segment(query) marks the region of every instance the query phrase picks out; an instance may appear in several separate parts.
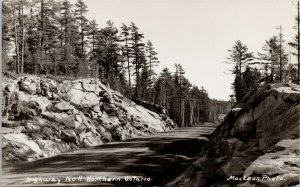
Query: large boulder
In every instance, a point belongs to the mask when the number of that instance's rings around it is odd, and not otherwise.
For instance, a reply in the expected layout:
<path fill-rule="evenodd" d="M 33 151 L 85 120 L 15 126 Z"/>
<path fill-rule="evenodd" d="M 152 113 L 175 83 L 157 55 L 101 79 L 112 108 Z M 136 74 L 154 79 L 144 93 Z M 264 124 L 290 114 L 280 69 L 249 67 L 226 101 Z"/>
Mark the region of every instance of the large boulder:
<path fill-rule="evenodd" d="M 85 92 L 81 90 L 71 88 L 66 94 L 66 98 L 73 104 L 79 108 L 92 108 L 99 104 L 99 98 L 95 93 L 91 92 Z"/>

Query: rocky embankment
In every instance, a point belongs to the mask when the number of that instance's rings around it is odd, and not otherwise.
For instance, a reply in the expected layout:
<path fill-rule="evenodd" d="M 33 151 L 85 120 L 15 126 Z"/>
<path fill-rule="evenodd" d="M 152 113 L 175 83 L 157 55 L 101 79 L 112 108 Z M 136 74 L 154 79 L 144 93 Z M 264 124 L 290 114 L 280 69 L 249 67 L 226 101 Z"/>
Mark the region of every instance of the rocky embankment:
<path fill-rule="evenodd" d="M 121 94 L 113 90 L 94 79 L 85 79 L 72 81 L 66 80 L 61 82 L 57 82 L 51 79 L 32 76 L 26 76 L 12 80 L 4 78 L 4 82 L 2 86 L 3 97 L 2 102 L 2 132 L 3 136 L 2 145 L 2 156 L 5 163 L 13 163 L 17 161 L 33 160 L 38 158 L 51 156 L 63 152 L 81 147 L 86 147 L 109 142 L 123 140 L 132 137 L 168 130 L 175 127 L 174 123 L 163 113 L 158 114 L 138 105 L 126 98 Z"/>
<path fill-rule="evenodd" d="M 196 187 L 203 186 L 238 186 L 242 187 L 268 186 L 272 187 L 281 186 L 295 186 L 299 184 L 300 154 L 299 148 L 300 142 L 299 134 L 300 120 L 300 86 L 292 84 L 282 84 L 269 85 L 261 89 L 255 93 L 250 94 L 244 98 L 244 103 L 231 110 L 225 119 L 217 129 L 209 136 L 210 142 L 202 148 L 202 157 L 180 176 L 168 184 L 168 186 Z"/>

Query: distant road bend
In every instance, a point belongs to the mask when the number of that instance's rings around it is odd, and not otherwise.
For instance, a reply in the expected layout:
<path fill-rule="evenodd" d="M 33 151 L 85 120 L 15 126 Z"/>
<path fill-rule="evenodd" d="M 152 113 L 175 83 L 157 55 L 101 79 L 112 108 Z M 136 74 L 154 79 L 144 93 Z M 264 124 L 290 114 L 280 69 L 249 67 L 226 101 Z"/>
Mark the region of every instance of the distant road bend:
<path fill-rule="evenodd" d="M 203 125 L 192 127 L 186 127 L 156 134 L 148 136 L 135 138 L 120 142 L 115 142 L 101 145 L 89 148 L 84 148 L 52 157 L 31 162 L 27 162 L 15 168 L 3 168 L 2 186 L 72 186 L 76 185 L 85 186 L 144 186 L 162 185 L 172 180 L 180 174 L 197 158 L 197 154 L 201 147 L 205 142 L 206 136 L 212 133 L 216 125 L 207 123 Z"/>

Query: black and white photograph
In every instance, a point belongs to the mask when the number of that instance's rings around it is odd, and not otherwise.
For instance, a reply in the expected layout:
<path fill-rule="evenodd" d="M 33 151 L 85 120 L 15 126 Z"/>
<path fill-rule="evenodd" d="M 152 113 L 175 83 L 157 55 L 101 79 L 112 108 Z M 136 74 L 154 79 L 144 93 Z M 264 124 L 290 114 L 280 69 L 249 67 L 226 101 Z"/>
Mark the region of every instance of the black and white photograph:
<path fill-rule="evenodd" d="M 121 187 L 300 187 L 300 0 L 2 0 L 2 40 L 1 64 L 2 108 L 1 131 L 2 151 L 1 186 L 6 187 L 74 187 L 78 186 Z"/>

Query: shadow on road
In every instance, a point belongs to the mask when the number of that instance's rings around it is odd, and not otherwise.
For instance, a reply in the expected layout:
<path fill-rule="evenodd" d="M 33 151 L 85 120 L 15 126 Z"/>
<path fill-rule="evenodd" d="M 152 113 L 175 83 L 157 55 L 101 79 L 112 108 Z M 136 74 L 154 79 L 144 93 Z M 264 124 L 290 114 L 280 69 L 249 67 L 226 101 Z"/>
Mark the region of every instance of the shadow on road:
<path fill-rule="evenodd" d="M 94 182 L 89 184 L 101 184 L 117 186 L 156 185 L 160 186 L 180 175 L 198 156 L 200 148 L 208 141 L 205 137 L 211 133 L 216 127 L 208 124 L 203 126 L 189 127 L 161 133 L 145 137 L 134 138 L 121 142 L 117 142 L 105 144 L 86 149 L 82 149 L 53 157 L 25 163 L 4 174 L 3 182 L 9 185 L 13 184 L 18 185 L 29 176 L 43 177 L 56 174 L 55 175 L 62 178 L 68 176 L 89 176 L 89 175 L 110 177 L 131 176 L 143 176 L 151 179 L 150 181 L 142 182 L 136 181 L 127 182 L 123 180 L 121 181 L 105 183 Z M 73 184 L 80 183 L 84 185 L 86 181 L 78 181 Z M 70 183 L 64 183 L 66 186 Z"/>

